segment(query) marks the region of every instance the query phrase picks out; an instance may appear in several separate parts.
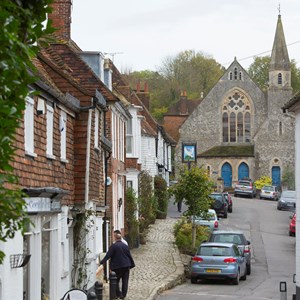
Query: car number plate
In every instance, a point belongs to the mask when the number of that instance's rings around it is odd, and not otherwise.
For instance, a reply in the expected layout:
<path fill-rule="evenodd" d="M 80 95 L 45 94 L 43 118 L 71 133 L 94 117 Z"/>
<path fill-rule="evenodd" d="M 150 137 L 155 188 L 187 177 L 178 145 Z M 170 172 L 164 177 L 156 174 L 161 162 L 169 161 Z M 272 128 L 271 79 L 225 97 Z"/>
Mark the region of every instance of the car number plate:
<path fill-rule="evenodd" d="M 209 273 L 219 273 L 222 271 L 218 269 L 206 269 L 206 272 Z"/>

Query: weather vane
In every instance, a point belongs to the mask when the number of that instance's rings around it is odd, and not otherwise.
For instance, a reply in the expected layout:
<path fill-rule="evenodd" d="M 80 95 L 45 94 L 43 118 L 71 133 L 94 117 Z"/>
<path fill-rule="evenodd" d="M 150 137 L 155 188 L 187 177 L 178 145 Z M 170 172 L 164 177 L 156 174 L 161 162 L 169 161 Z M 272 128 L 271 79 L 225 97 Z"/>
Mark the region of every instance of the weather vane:
<path fill-rule="evenodd" d="M 278 8 L 279 16 L 281 13 L 280 4 L 279 2 Z"/>

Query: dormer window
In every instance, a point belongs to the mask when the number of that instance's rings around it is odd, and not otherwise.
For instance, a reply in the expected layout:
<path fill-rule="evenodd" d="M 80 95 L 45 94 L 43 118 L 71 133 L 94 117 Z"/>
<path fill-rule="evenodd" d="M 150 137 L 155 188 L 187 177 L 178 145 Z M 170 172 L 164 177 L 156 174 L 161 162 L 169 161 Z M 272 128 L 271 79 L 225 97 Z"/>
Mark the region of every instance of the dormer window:
<path fill-rule="evenodd" d="M 278 84 L 280 84 L 281 86 L 282 82 L 282 75 L 280 72 L 278 75 Z"/>

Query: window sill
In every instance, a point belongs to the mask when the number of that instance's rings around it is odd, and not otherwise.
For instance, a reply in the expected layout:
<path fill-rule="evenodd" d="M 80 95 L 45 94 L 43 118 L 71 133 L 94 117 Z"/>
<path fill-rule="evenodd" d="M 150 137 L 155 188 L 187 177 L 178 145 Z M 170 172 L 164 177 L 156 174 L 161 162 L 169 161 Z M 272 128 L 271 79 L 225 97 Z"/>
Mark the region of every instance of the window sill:
<path fill-rule="evenodd" d="M 47 159 L 53 160 L 57 158 L 55 156 L 50 154 L 46 154 Z"/>
<path fill-rule="evenodd" d="M 37 154 L 29 151 L 25 150 L 25 155 L 28 156 L 33 157 L 37 157 Z"/>
<path fill-rule="evenodd" d="M 69 161 L 68 160 L 64 158 L 60 158 L 60 161 L 63 163 L 69 163 Z"/>

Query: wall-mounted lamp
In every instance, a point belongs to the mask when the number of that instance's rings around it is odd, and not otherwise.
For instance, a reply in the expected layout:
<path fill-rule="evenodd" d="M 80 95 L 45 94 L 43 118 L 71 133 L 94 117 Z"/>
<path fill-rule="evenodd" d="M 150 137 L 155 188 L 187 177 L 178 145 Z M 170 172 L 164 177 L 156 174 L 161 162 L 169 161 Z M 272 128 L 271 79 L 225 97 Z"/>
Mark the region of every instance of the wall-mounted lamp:
<path fill-rule="evenodd" d="M 29 261 L 31 257 L 31 255 L 23 254 L 12 254 L 14 255 L 10 255 L 10 264 L 11 268 L 18 268 L 26 266 Z"/>
<path fill-rule="evenodd" d="M 37 114 L 38 116 L 45 113 L 45 103 L 44 99 L 40 98 L 38 98 L 37 109 Z"/>
<path fill-rule="evenodd" d="M 120 198 L 118 200 L 118 206 L 119 212 L 122 205 L 123 201 L 123 200 L 124 199 Z"/>

